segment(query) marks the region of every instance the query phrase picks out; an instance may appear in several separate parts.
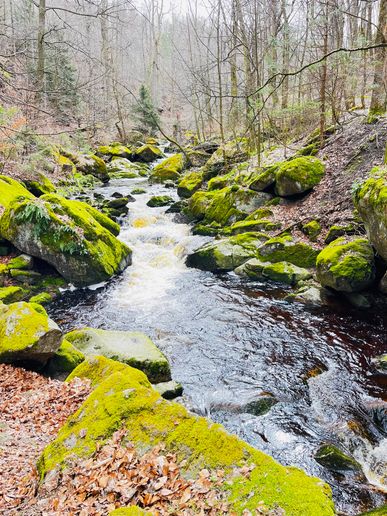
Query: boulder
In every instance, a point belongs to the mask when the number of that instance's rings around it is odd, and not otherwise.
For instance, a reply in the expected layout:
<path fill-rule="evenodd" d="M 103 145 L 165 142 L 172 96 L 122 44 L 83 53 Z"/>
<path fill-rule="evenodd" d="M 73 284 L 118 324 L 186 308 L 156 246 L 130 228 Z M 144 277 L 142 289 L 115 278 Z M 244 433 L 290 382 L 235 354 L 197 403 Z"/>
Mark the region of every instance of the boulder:
<path fill-rule="evenodd" d="M 244 138 L 237 138 L 237 139 L 227 142 L 215 151 L 202 169 L 204 179 L 207 180 L 219 174 L 228 172 L 233 165 L 245 161 L 248 157 L 248 141 Z"/>
<path fill-rule="evenodd" d="M 168 382 L 164 382 L 153 385 L 153 387 L 164 399 L 168 399 L 170 400 L 180 396 L 183 394 L 183 388 L 181 384 L 173 380 Z"/>
<path fill-rule="evenodd" d="M 293 239 L 290 235 L 286 235 L 269 239 L 259 248 L 259 258 L 263 261 L 268 261 L 273 263 L 280 262 L 287 262 L 300 267 L 310 268 L 315 266 L 318 253 L 318 251 L 311 246 L 300 241 Z"/>
<path fill-rule="evenodd" d="M 134 178 L 139 177 L 139 171 L 142 170 L 142 166 L 137 163 L 133 163 L 125 158 L 115 158 L 107 164 L 107 169 L 110 179 L 130 179 Z"/>
<path fill-rule="evenodd" d="M 244 218 L 266 203 L 271 198 L 270 194 L 248 190 L 235 185 L 233 186 L 224 188 L 220 190 L 210 191 L 197 191 L 189 200 L 186 213 L 190 215 L 197 220 L 205 220 L 205 222 L 216 222 L 222 225 L 232 224 Z"/>
<path fill-rule="evenodd" d="M 107 169 L 106 164 L 103 159 L 93 154 L 87 154 L 83 155 L 77 156 L 75 164 L 78 172 L 84 175 L 91 175 L 95 177 L 103 183 L 107 183 L 109 180 L 109 175 Z"/>
<path fill-rule="evenodd" d="M 273 406 L 279 402 L 272 394 L 268 393 L 261 393 L 258 397 L 248 402 L 243 408 L 243 412 L 245 412 L 256 416 L 260 416 L 268 413 Z"/>
<path fill-rule="evenodd" d="M 174 181 L 180 178 L 180 175 L 184 167 L 185 163 L 183 154 L 176 154 L 164 160 L 153 168 L 149 180 L 154 183 L 163 183 L 170 180 Z"/>
<path fill-rule="evenodd" d="M 188 163 L 190 167 L 199 167 L 203 166 L 207 162 L 211 155 L 207 153 L 207 152 L 195 150 L 188 150 L 187 153 Z"/>
<path fill-rule="evenodd" d="M 316 220 L 313 220 L 309 222 L 302 225 L 301 228 L 302 232 L 307 236 L 308 236 L 309 240 L 313 242 L 317 241 L 317 239 L 320 233 L 322 228 L 320 223 Z"/>
<path fill-rule="evenodd" d="M 276 172 L 276 190 L 277 194 L 283 197 L 291 196 L 303 193 L 309 191 L 318 184 L 324 176 L 325 168 L 324 164 L 317 158 L 311 157 L 300 157 L 288 161 L 282 162 L 279 166 Z"/>
<path fill-rule="evenodd" d="M 20 301 L 25 298 L 27 294 L 26 290 L 19 286 L 10 286 L 6 287 L 0 287 L 0 303 L 8 304 Z"/>
<path fill-rule="evenodd" d="M 276 282 L 291 285 L 295 285 L 299 282 L 312 278 L 312 274 L 306 268 L 299 267 L 287 262 L 277 262 L 265 266 L 262 272 L 263 276 L 268 279 Z"/>
<path fill-rule="evenodd" d="M 0 362 L 7 363 L 28 362 L 44 364 L 54 355 L 60 346 L 62 339 L 62 332 L 55 322 L 50 319 L 42 306 L 34 303 L 19 302 L 8 305 L 0 305 Z"/>
<path fill-rule="evenodd" d="M 346 454 L 341 450 L 335 446 L 331 444 L 325 444 L 320 446 L 315 455 L 315 459 L 319 464 L 328 469 L 335 472 L 357 471 L 361 471 L 361 467 L 359 463 L 353 458 Z"/>
<path fill-rule="evenodd" d="M 149 163 L 161 158 L 165 156 L 163 153 L 157 146 L 151 145 L 146 144 L 137 149 L 134 154 L 134 160 Z"/>
<path fill-rule="evenodd" d="M 238 234 L 251 231 L 254 232 L 259 231 L 268 232 L 277 230 L 281 228 L 281 223 L 273 222 L 267 219 L 249 220 L 246 219 L 241 221 L 237 222 L 231 226 L 230 230 L 231 234 Z"/>
<path fill-rule="evenodd" d="M 334 225 L 330 227 L 324 241 L 326 243 L 324 244 L 329 244 L 338 238 L 342 236 L 348 236 L 356 234 L 359 229 L 355 224 L 348 224 L 344 226 Z"/>
<path fill-rule="evenodd" d="M 210 271 L 229 271 L 233 270 L 257 255 L 258 249 L 266 238 L 267 239 L 266 235 L 258 233 L 243 233 L 245 234 L 239 235 L 209 243 L 201 247 L 188 256 L 186 262 L 188 267 L 192 267 Z"/>
<path fill-rule="evenodd" d="M 189 478 L 196 478 L 198 472 L 207 469 L 211 471 L 222 470 L 227 480 L 222 486 L 229 513 L 254 512 L 265 500 L 265 505 L 276 508 L 286 514 L 309 516 L 333 516 L 335 512 L 329 487 L 319 479 L 310 477 L 297 468 L 282 466 L 267 455 L 226 432 L 223 427 L 205 419 L 191 414 L 180 404 L 162 399 L 157 391 L 140 383 L 137 372 L 125 365 L 126 370 L 109 373 L 106 369 L 103 378 L 74 415 L 70 416 L 55 438 L 44 450 L 38 462 L 38 471 L 42 481 L 50 482 L 55 474 L 77 461 L 89 458 L 118 430 L 125 431 L 125 438 L 140 450 L 144 450 L 144 442 L 149 449 L 162 444 L 164 454 L 175 453 L 183 476 Z M 77 370 L 84 369 L 84 362 L 71 375 L 78 375 Z M 95 378 L 95 372 L 89 367 L 89 376 Z"/>
<path fill-rule="evenodd" d="M 321 251 L 317 258 L 317 279 L 323 286 L 332 288 L 337 291 L 344 292 L 357 292 L 365 289 L 371 286 L 375 279 L 375 269 L 373 249 L 366 238 L 346 237 L 342 237 L 335 240 Z"/>
<path fill-rule="evenodd" d="M 387 166 L 382 167 L 377 167 L 372 170 L 370 178 L 362 184 L 357 186 L 354 192 L 354 202 L 359 214 L 363 221 L 370 241 L 382 258 L 387 262 Z"/>
<path fill-rule="evenodd" d="M 173 204 L 174 200 L 174 199 L 168 196 L 164 195 L 159 195 L 161 196 L 154 196 L 147 202 L 147 206 L 152 207 L 160 207 L 167 206 Z"/>
<path fill-rule="evenodd" d="M 179 181 L 177 191 L 178 195 L 183 198 L 188 198 L 192 196 L 197 190 L 199 190 L 203 183 L 203 177 L 201 172 L 192 171 L 182 177 Z"/>
<path fill-rule="evenodd" d="M 148 376 L 149 380 L 155 383 L 167 381 L 171 379 L 170 367 L 168 361 L 164 355 L 148 337 L 142 333 L 138 332 L 114 331 L 108 331 L 89 328 L 85 328 L 80 330 L 76 330 L 66 335 L 67 340 L 87 356 L 94 355 L 101 355 L 107 358 L 116 360 L 141 370 Z"/>
<path fill-rule="evenodd" d="M 234 272 L 239 276 L 248 278 L 254 280 L 263 280 L 263 270 L 268 264 L 267 262 L 263 262 L 256 258 L 251 258 L 240 266 L 236 268 Z"/>
<path fill-rule="evenodd" d="M 99 283 L 124 270 L 131 262 L 131 250 L 114 236 L 119 234 L 120 227 L 110 219 L 89 205 L 80 201 L 68 200 L 56 194 L 49 194 L 36 199 L 18 199 L 11 203 L 0 220 L 0 233 L 19 249 L 31 255 L 44 260 L 54 266 L 61 275 L 68 281 L 79 286 Z"/>
<path fill-rule="evenodd" d="M 27 199 L 33 199 L 36 197 L 26 189 L 22 184 L 15 180 L 7 176 L 0 175 L 0 221 L 3 214 L 8 207 L 15 201 L 22 198 Z M 0 235 L 3 236 L 1 232 L 0 230 Z"/>
<path fill-rule="evenodd" d="M 109 160 L 114 157 L 118 157 L 127 159 L 131 159 L 133 153 L 130 148 L 119 143 L 114 143 L 110 145 L 105 145 L 98 147 L 97 152 L 98 156 L 103 156 L 105 160 Z"/>

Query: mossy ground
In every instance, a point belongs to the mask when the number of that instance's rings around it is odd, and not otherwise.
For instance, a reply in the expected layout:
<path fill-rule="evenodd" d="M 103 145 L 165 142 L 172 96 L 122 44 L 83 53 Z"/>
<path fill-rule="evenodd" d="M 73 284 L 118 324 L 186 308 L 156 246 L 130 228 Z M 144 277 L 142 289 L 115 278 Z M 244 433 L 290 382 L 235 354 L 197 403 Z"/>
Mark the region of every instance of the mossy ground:
<path fill-rule="evenodd" d="M 239 515 L 246 509 L 253 509 L 262 501 L 270 508 L 281 507 L 287 515 L 296 516 L 334 515 L 334 510 L 329 488 L 318 479 L 312 478 L 296 468 L 285 468 L 263 453 L 252 448 L 234 436 L 228 434 L 220 425 L 212 424 L 203 418 L 190 415 L 183 406 L 163 400 L 156 391 L 140 385 L 136 378 L 131 378 L 129 373 L 115 372 L 101 383 L 60 431 L 56 440 L 46 448 L 39 462 L 39 470 L 42 477 L 54 468 L 63 467 L 71 457 L 88 457 L 119 428 L 126 427 L 128 440 L 144 451 L 160 443 L 177 455 L 179 461 L 184 461 L 184 470 L 191 475 L 204 468 L 231 471 L 236 466 L 249 465 L 251 469 L 250 477 L 241 476 L 233 477 L 225 486 L 233 507 Z"/>

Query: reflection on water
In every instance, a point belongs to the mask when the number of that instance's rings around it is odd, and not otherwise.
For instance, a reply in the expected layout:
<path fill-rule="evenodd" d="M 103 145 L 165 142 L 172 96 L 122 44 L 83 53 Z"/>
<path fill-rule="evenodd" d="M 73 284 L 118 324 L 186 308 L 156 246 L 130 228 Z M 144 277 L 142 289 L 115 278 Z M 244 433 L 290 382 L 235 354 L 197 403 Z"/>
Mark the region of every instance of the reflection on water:
<path fill-rule="evenodd" d="M 145 205 L 151 195 L 166 193 L 162 187 L 152 185 L 148 194 L 138 196 L 135 203 L 130 203 L 130 213 L 119 237 L 133 248 L 133 265 L 108 285 L 95 291 L 85 290 L 68 293 L 51 308 L 51 314 L 67 328 L 84 325 L 113 329 L 128 329 L 142 331 L 149 334 L 170 359 L 174 378 L 182 383 L 185 390 L 184 401 L 193 411 L 210 417 L 255 446 L 269 453 L 283 464 L 299 466 L 329 482 L 333 489 L 338 508 L 347 514 L 357 514 L 360 510 L 382 504 L 384 498 L 379 489 L 386 489 L 386 434 L 381 423 L 375 419 L 375 402 L 383 412 L 383 377 L 375 374 L 370 360 L 384 350 L 387 319 L 383 313 L 370 316 L 344 308 L 340 311 L 308 310 L 302 305 L 291 305 L 283 301 L 284 290 L 275 285 L 243 282 L 233 274 L 219 276 L 185 267 L 184 258 L 188 252 L 205 242 L 206 238 L 191 235 L 188 225 L 175 222 L 173 214 L 165 214 L 165 208 L 150 208 Z M 363 466 L 364 475 L 345 476 L 328 472 L 313 459 L 314 452 L 323 442 L 332 442 L 354 456 Z M 245 412 L 244 406 L 263 392 L 272 394 L 278 401 L 267 414 L 258 417 Z M 122 180 L 100 190 L 105 196 L 118 190 L 124 194 L 147 181 Z"/>

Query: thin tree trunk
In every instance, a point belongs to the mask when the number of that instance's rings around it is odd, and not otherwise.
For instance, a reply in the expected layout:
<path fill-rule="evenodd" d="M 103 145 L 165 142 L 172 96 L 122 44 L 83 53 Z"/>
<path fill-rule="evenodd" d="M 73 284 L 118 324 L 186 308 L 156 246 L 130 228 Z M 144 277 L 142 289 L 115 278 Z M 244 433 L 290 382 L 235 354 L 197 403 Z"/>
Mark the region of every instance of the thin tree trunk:
<path fill-rule="evenodd" d="M 37 46 L 37 71 L 36 75 L 37 79 L 37 99 L 40 104 L 44 101 L 45 81 L 45 44 L 46 22 L 46 0 L 40 0 L 39 5 L 38 31 Z"/>
<path fill-rule="evenodd" d="M 375 53 L 375 64 L 373 88 L 370 109 L 370 117 L 386 113 L 387 101 L 387 47 L 383 48 L 379 48 Z M 377 33 L 375 41 L 375 44 L 383 44 L 387 43 L 387 0 L 381 0 L 378 25 Z"/>

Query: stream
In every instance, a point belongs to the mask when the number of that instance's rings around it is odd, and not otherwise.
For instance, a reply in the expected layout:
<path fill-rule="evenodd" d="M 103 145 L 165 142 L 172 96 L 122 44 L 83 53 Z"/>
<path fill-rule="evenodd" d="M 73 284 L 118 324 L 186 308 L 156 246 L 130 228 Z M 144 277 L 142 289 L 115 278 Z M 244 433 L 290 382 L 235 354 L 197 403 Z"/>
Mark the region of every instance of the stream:
<path fill-rule="evenodd" d="M 370 360 L 386 350 L 387 313 L 361 312 L 346 307 L 326 308 L 309 308 L 301 304 L 284 302 L 287 288 L 269 283 L 249 282 L 231 274 L 217 275 L 185 267 L 186 254 L 210 239 L 206 237 L 192 236 L 189 225 L 180 221 L 178 215 L 165 213 L 166 208 L 150 208 L 145 204 L 151 196 L 161 194 L 176 197 L 175 191 L 159 185 L 148 185 L 148 179 L 114 180 L 96 191 L 108 197 L 117 191 L 127 196 L 134 188 L 145 187 L 147 194 L 137 195 L 123 224 L 120 238 L 133 249 L 133 265 L 106 285 L 65 292 L 61 298 L 49 307 L 50 315 L 67 330 L 81 326 L 109 329 L 142 331 L 151 337 L 170 360 L 173 378 L 182 383 L 184 390 L 183 402 L 190 410 L 210 418 L 285 465 L 296 465 L 312 475 L 319 476 L 331 485 L 338 511 L 349 516 L 385 503 L 387 490 L 386 377 L 378 373 Z M 322 443 L 334 443 L 361 463 L 364 475 L 332 473 L 315 462 L 314 453 Z M 279 400 L 265 415 L 257 416 L 244 412 L 244 406 L 258 395 L 269 392 Z M 315 369 L 321 374 L 307 375 Z"/>

